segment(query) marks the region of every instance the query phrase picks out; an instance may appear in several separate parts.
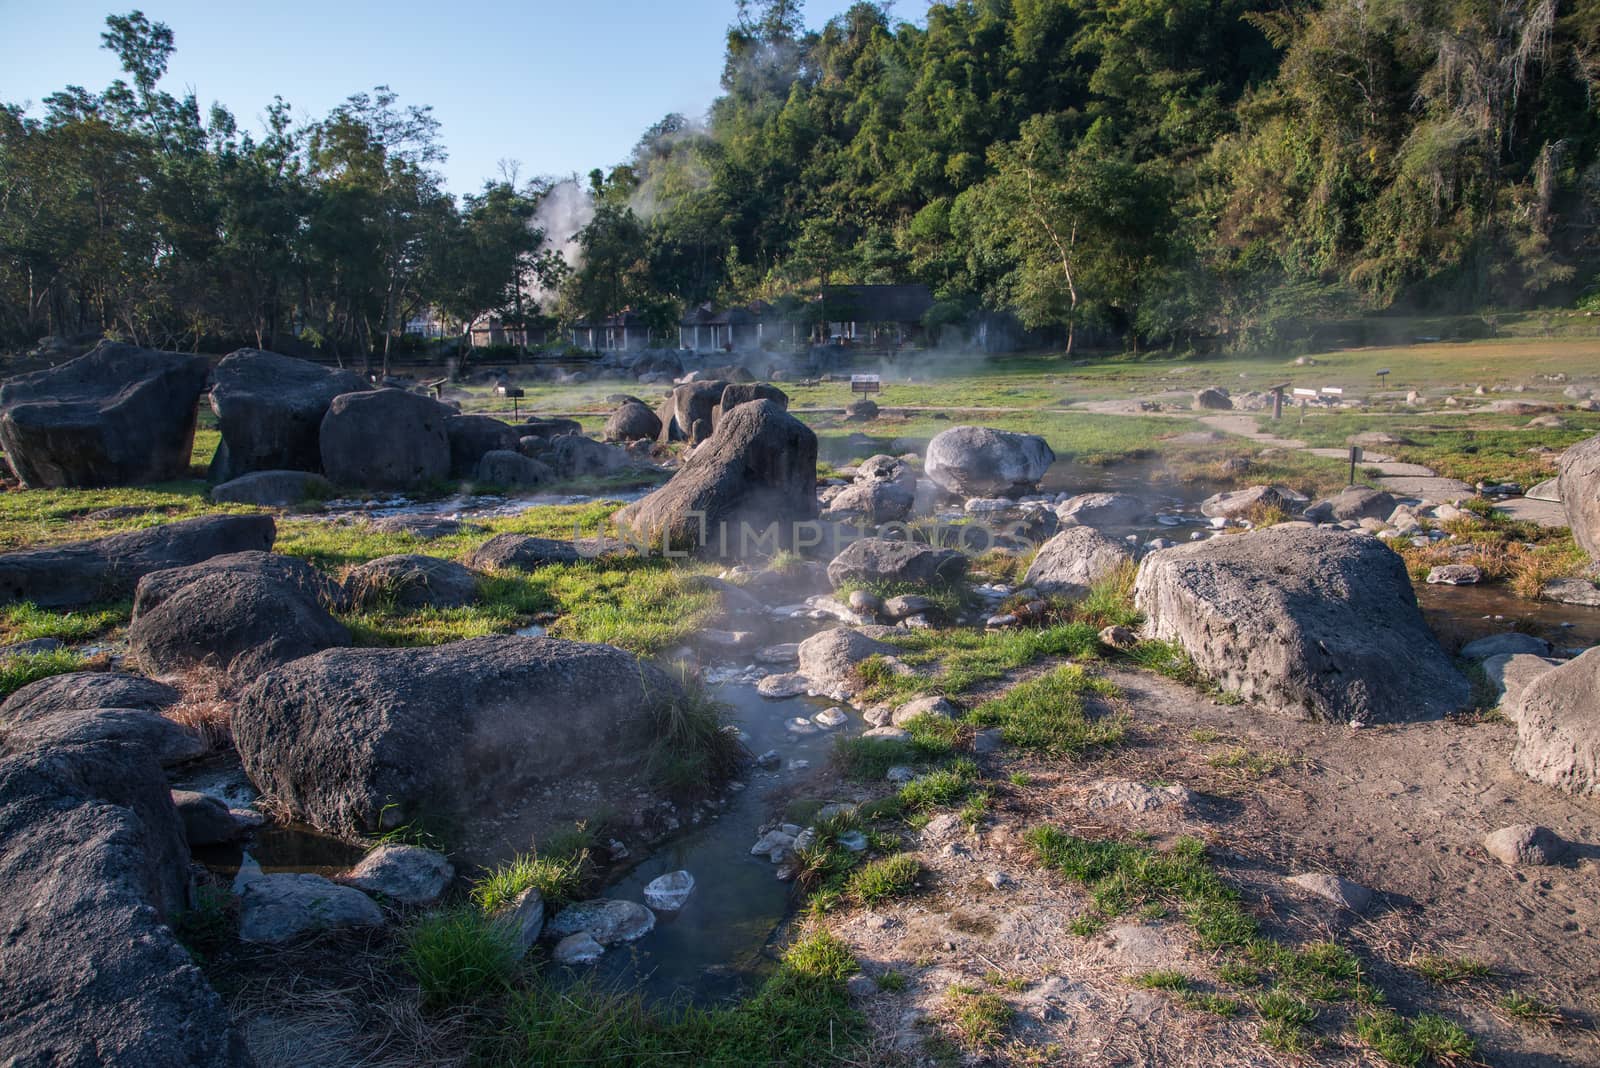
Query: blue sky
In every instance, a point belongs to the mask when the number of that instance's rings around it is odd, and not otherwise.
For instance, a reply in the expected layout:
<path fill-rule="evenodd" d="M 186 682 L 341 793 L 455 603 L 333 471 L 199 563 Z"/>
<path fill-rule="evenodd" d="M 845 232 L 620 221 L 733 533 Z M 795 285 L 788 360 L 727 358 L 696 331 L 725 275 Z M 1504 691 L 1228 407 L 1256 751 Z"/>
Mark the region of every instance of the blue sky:
<path fill-rule="evenodd" d="M 232 110 L 242 127 L 257 130 L 264 107 L 276 92 L 290 102 L 302 118 L 321 116 L 351 93 L 387 83 L 404 103 L 432 104 L 451 157 L 442 169 L 453 193 L 474 191 L 504 157 L 521 161 L 523 175 L 580 173 L 621 162 L 644 129 L 671 110 L 699 116 L 718 92 L 725 30 L 734 15 L 734 0 L 451 0 L 447 2 L 311 0 L 123 0 L 0 0 L 0 39 L 7 41 L 0 71 L 0 101 L 35 101 L 70 83 L 98 91 L 120 75 L 115 56 L 99 47 L 105 15 L 137 9 L 174 29 L 176 51 L 162 87 L 177 96 L 193 89 L 204 109 L 217 100 Z M 806 0 L 805 19 L 814 28 L 851 6 L 850 0 Z"/>

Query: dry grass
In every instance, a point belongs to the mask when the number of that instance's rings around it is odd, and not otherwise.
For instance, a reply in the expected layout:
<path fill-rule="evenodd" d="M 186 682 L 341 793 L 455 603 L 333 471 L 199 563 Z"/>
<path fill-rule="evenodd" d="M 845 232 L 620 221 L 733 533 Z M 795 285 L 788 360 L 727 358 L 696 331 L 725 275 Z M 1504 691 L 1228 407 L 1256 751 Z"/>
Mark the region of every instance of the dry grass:
<path fill-rule="evenodd" d="M 166 680 L 180 691 L 180 701 L 163 712 L 167 717 L 196 732 L 211 752 L 232 747 L 231 719 L 238 683 L 222 670 L 211 666 L 198 666 L 189 669 L 180 675 Z"/>

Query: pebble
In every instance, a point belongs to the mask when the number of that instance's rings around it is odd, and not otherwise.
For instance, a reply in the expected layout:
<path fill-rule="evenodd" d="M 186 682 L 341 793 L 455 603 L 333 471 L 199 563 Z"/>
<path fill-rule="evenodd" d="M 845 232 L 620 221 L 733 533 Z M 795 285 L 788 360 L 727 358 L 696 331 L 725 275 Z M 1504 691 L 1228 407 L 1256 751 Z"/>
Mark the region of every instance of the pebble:
<path fill-rule="evenodd" d="M 1014 884 L 1014 880 L 1008 875 L 1001 871 L 993 871 L 986 876 L 986 880 L 993 889 L 1000 890 L 1010 886 Z"/>
<path fill-rule="evenodd" d="M 780 766 L 782 762 L 781 754 L 776 749 L 768 751 L 757 757 L 755 763 L 758 768 L 771 770 Z"/>
<path fill-rule="evenodd" d="M 1485 836 L 1483 846 L 1490 855 L 1504 864 L 1511 865 L 1543 866 L 1553 864 L 1568 852 L 1569 844 L 1547 828 L 1536 825 L 1514 825 L 1501 828 Z"/>
<path fill-rule="evenodd" d="M 848 716 L 842 707 L 833 707 L 818 713 L 813 719 L 820 726 L 826 729 L 836 728 L 848 722 Z"/>
<path fill-rule="evenodd" d="M 807 734 L 816 733 L 819 729 L 818 725 L 808 718 L 802 717 L 794 717 L 786 720 L 785 725 L 786 730 L 798 734 Z"/>

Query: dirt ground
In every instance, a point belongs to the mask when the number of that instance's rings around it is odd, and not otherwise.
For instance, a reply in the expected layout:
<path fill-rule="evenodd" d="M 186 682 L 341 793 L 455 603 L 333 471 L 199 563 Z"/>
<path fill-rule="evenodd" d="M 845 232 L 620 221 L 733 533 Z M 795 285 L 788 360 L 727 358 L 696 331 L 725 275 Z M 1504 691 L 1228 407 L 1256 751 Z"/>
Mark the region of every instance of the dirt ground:
<path fill-rule="evenodd" d="M 1599 940 L 1600 811 L 1514 774 L 1508 762 L 1515 731 L 1506 723 L 1445 721 L 1363 729 L 1282 719 L 1244 705 L 1229 706 L 1149 672 L 1107 668 L 1134 723 L 1132 744 L 1107 756 L 1066 764 L 1000 752 L 985 759 L 995 789 L 989 812 L 975 832 L 952 817 L 936 817 L 920 834 L 923 894 L 843 915 L 828 924 L 850 943 L 868 979 L 853 983 L 885 1062 L 1140 1065 L 1382 1064 L 1342 1027 L 1322 1025 L 1316 1046 L 1305 1054 L 1280 1053 L 1258 1041 L 1259 1018 L 1249 1012 L 1230 1020 L 1184 1006 L 1170 993 L 1136 987 L 1129 977 L 1167 967 L 1214 982 L 1216 958 L 1198 948 L 1182 920 L 1122 917 L 1098 934 L 1080 938 L 1067 927 L 1088 905 L 1085 891 L 1037 865 L 1021 837 L 1028 828 L 1046 823 L 1084 837 L 1144 835 L 1157 847 L 1181 834 L 1200 836 L 1269 934 L 1293 946 L 1332 937 L 1354 951 L 1391 1006 L 1404 1013 L 1433 1012 L 1458 1022 L 1477 1039 L 1479 1062 L 1500 1065 L 1600 1065 L 1600 944 Z M 1545 868 L 1507 868 L 1480 848 L 1484 833 L 1514 823 L 1543 823 L 1576 846 L 1563 863 Z M 1016 1013 L 1004 1038 L 981 1048 L 954 1042 L 946 990 L 956 984 L 1000 995 Z M 1105 779 L 1184 785 L 1193 801 L 1140 813 L 1096 804 Z M 1328 871 L 1377 891 L 1366 914 L 1356 915 L 1285 884 L 1287 875 Z M 1486 978 L 1435 986 L 1410 967 L 1422 953 L 1475 960 L 1490 966 Z M 1558 1025 L 1512 1019 L 1496 1007 L 1497 998 L 1511 989 L 1535 995 L 1564 1014 Z M 1260 758 L 1252 767 L 1217 767 L 1212 758 L 1243 748 Z M 892 970 L 907 980 L 899 992 L 878 989 L 877 977 Z M 1030 779 L 1021 787 L 1006 782 L 1018 770 Z"/>

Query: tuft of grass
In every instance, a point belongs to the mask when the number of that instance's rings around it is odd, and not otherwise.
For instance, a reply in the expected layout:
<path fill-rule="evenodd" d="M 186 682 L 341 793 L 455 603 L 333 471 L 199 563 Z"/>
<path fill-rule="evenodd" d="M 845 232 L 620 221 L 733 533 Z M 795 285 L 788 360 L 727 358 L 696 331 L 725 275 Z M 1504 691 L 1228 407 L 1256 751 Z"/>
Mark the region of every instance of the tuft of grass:
<path fill-rule="evenodd" d="M 671 792 L 692 795 L 701 794 L 732 776 L 748 754 L 737 735 L 727 727 L 728 706 L 711 698 L 697 680 L 683 675 L 682 691 L 661 704 L 657 713 L 656 734 L 649 757 L 649 768 L 652 775 Z"/>
<path fill-rule="evenodd" d="M 582 890 L 588 874 L 589 854 L 586 849 L 573 853 L 552 852 L 547 855 L 521 854 L 492 870 L 472 886 L 471 899 L 483 913 L 492 914 L 511 905 L 529 889 L 537 889 L 549 909 L 556 909 L 578 897 Z"/>
<path fill-rule="evenodd" d="M 1546 1024 L 1557 1024 L 1564 1021 L 1564 1017 L 1560 1010 L 1533 995 L 1513 990 L 1502 995 L 1496 1002 L 1497 1007 L 1508 1016 L 1516 1020 Z"/>
<path fill-rule="evenodd" d="M 131 612 L 131 602 L 93 606 L 75 611 L 61 612 L 42 609 L 30 602 L 8 605 L 0 614 L 0 644 L 18 643 L 45 638 L 54 638 L 64 642 L 83 641 L 100 635 L 116 626 L 127 622 Z"/>
<path fill-rule="evenodd" d="M 889 970 L 880 974 L 875 981 L 879 990 L 887 992 L 896 993 L 903 991 L 907 985 L 906 977 L 897 971 Z"/>
<path fill-rule="evenodd" d="M 903 853 L 872 861 L 855 871 L 849 878 L 846 889 L 849 896 L 861 905 L 870 906 L 889 900 L 910 895 L 923 868 L 915 856 Z"/>
<path fill-rule="evenodd" d="M 900 648 L 899 660 L 925 670 L 908 676 L 885 670 L 877 658 L 868 658 L 856 669 L 867 686 L 861 697 L 866 703 L 896 703 L 932 693 L 957 696 L 985 682 L 993 681 L 1018 668 L 1051 657 L 1090 657 L 1098 654 L 1098 628 L 1088 623 L 1064 623 L 1043 628 L 992 632 L 965 630 L 912 631 L 883 639 Z"/>
<path fill-rule="evenodd" d="M 1114 697 L 1117 689 L 1105 680 L 1092 675 L 1077 664 L 1065 664 L 1044 675 L 1018 684 L 1000 697 L 978 706 L 969 717 L 976 725 L 999 727 L 1006 743 L 1055 756 L 1078 755 L 1093 747 L 1111 747 L 1121 744 L 1126 736 L 1127 723 L 1123 716 L 1089 717 L 1085 703 L 1088 696 Z"/>
<path fill-rule="evenodd" d="M 1431 982 L 1439 985 L 1458 984 L 1489 978 L 1490 968 L 1484 963 L 1468 958 L 1460 958 L 1434 954 L 1422 954 L 1413 958 L 1409 963 L 1413 970 Z"/>
<path fill-rule="evenodd" d="M 1024 788 L 1032 784 L 1033 779 L 1031 775 L 1022 771 L 1013 771 L 1008 777 L 1008 782 L 1012 785 L 1019 788 Z"/>
<path fill-rule="evenodd" d="M 1198 744 L 1211 744 L 1223 738 L 1221 732 L 1207 728 L 1197 728 L 1190 731 L 1188 735 L 1190 740 Z"/>
<path fill-rule="evenodd" d="M 956 985 L 949 988 L 944 996 L 944 1007 L 953 1028 L 967 1046 L 979 1048 L 994 1046 L 1003 1040 L 1014 1013 L 1010 1005 L 998 994 L 982 991 L 966 985 Z"/>
<path fill-rule="evenodd" d="M 45 652 L 11 656 L 0 660 L 0 698 L 8 696 L 24 686 L 41 679 L 71 672 L 92 669 L 91 661 L 75 651 L 68 649 L 58 649 Z"/>
<path fill-rule="evenodd" d="M 1237 772 L 1244 777 L 1259 779 L 1275 774 L 1290 765 L 1291 759 L 1290 754 L 1274 751 L 1256 751 L 1244 746 L 1236 746 L 1211 756 L 1206 762 L 1212 767 Z"/>
<path fill-rule="evenodd" d="M 1182 1000 L 1186 1007 L 1207 1012 L 1220 1017 L 1229 1018 L 1237 1015 L 1241 1009 L 1240 1003 L 1235 999 L 1221 994 L 1210 992 L 1190 992 L 1184 996 Z"/>
<path fill-rule="evenodd" d="M 911 812 L 922 812 L 933 808 L 955 804 L 964 799 L 977 777 L 976 767 L 968 759 L 954 761 L 945 767 L 927 773 L 903 785 L 898 793 L 902 809 Z"/>
<path fill-rule="evenodd" d="M 1378 1055 L 1391 1064 L 1408 1068 L 1430 1062 L 1446 1066 L 1470 1062 L 1476 1054 L 1476 1043 L 1466 1031 L 1455 1023 L 1435 1014 L 1422 1014 L 1409 1019 L 1386 1009 L 1365 1014 L 1355 1020 L 1355 1031 L 1358 1038 Z"/>
<path fill-rule="evenodd" d="M 915 746 L 908 742 L 882 738 L 841 738 L 836 741 L 833 756 L 836 765 L 842 774 L 851 779 L 870 782 L 881 781 L 892 766 L 914 764 L 918 755 Z"/>
<path fill-rule="evenodd" d="M 1133 605 L 1133 588 L 1137 570 L 1136 562 L 1126 561 L 1110 573 L 1092 584 L 1088 593 L 1071 607 L 1071 620 L 1101 629 L 1111 626 L 1137 626 L 1142 620 L 1142 616 Z"/>
<path fill-rule="evenodd" d="M 445 1009 L 468 1005 L 509 991 L 518 969 L 517 951 L 506 931 L 478 910 L 457 909 L 425 916 L 407 934 L 402 955 L 406 965 L 418 981 L 423 1002 L 428 1008 Z"/>
<path fill-rule="evenodd" d="M 1182 972 L 1167 969 L 1149 971 L 1134 976 L 1132 980 L 1135 985 L 1147 989 L 1154 989 L 1182 993 L 1188 992 L 1192 986 L 1190 978 Z"/>

